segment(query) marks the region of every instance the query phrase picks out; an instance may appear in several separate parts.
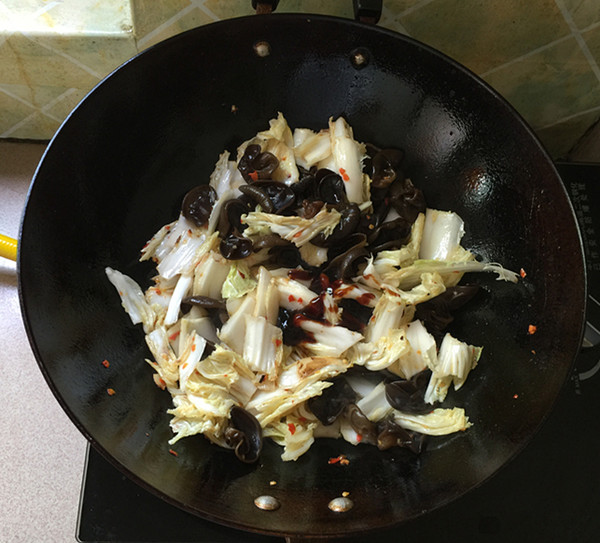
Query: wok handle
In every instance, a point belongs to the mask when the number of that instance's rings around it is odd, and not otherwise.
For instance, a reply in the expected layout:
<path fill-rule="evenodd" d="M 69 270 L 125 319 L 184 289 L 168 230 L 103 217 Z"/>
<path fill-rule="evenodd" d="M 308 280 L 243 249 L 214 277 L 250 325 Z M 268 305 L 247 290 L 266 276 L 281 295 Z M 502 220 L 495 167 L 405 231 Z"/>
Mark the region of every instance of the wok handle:
<path fill-rule="evenodd" d="M 383 6 L 383 0 L 353 0 L 354 18 L 358 21 L 369 24 L 377 24 L 381 18 Z M 252 6 L 257 14 L 266 14 L 275 11 L 280 0 L 252 0 Z"/>
<path fill-rule="evenodd" d="M 17 240 L 7 236 L 0 234 L 0 256 L 11 260 L 16 261 L 17 257 Z"/>
<path fill-rule="evenodd" d="M 369 24 L 377 24 L 381 18 L 383 6 L 383 0 L 353 0 L 353 3 L 355 20 Z"/>
<path fill-rule="evenodd" d="M 277 7 L 279 0 L 252 0 L 252 5 L 253 9 L 255 9 L 257 14 L 267 14 L 273 12 Z"/>

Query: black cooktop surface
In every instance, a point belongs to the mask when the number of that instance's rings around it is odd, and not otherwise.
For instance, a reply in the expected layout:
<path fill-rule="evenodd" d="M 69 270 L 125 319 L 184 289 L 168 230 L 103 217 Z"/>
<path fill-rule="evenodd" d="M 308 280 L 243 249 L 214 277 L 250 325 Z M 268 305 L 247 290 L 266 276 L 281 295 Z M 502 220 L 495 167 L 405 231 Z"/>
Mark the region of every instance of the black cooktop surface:
<path fill-rule="evenodd" d="M 435 541 L 454 542 L 594 542 L 600 540 L 600 407 L 600 164 L 576 164 L 558 163 L 557 167 L 569 191 L 580 226 L 587 259 L 589 291 L 586 338 L 572 374 L 548 420 L 526 448 L 487 482 L 459 500 L 407 524 L 369 536 L 370 543 Z M 125 477 L 93 449 L 89 448 L 81 497 L 77 536 L 81 542 L 194 542 L 201 543 L 242 542 L 276 542 L 284 539 L 241 532 L 205 521 L 162 501 Z M 349 543 L 364 541 L 364 537 L 345 539 Z"/>

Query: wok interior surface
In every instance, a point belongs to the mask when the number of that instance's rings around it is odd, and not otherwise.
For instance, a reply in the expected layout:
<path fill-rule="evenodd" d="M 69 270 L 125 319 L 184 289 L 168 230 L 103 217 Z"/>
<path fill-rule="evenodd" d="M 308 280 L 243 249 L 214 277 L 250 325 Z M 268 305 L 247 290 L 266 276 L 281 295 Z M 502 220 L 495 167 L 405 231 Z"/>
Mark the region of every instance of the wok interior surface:
<path fill-rule="evenodd" d="M 340 19 L 277 14 L 238 19 L 206 26 L 177 36 L 132 59 L 100 84 L 75 110 L 52 141 L 35 175 L 22 224 L 19 264 L 22 309 L 32 347 L 50 387 L 75 424 L 104 455 L 138 483 L 193 514 L 246 530 L 288 534 L 337 535 L 387 526 L 415 517 L 455 499 L 484 481 L 523 447 L 553 405 L 578 350 L 583 319 L 585 292 L 584 265 L 576 223 L 564 189 L 551 162 L 530 131 L 503 100 L 464 69 L 434 51 L 398 34 Z M 176 443 L 177 457 L 168 452 L 170 395 L 154 386 L 141 326 L 132 326 L 103 270 L 108 265 L 133 277 L 146 289 L 153 274 L 152 265 L 137 262 L 140 248 L 162 225 L 176 219 L 182 198 L 191 187 L 207 181 L 219 154 L 266 128 L 280 110 L 292 127 L 324 128 L 329 117 L 345 116 L 358 140 L 406 151 L 405 173 L 424 191 L 429 207 L 457 211 L 465 221 L 467 233 L 462 243 L 480 257 L 528 274 L 517 286 L 480 274 L 469 279 L 482 285 L 482 292 L 457 318 L 450 331 L 461 339 L 484 347 L 484 355 L 462 390 L 449 396 L 448 405 L 464 406 L 474 426 L 459 435 L 431 440 L 429 449 L 418 457 L 403 450 L 381 451 L 331 440 L 319 441 L 296 462 L 282 463 L 279 447 L 267 442 L 259 464 L 247 466 L 198 435 Z M 348 513 L 331 513 L 326 504 L 347 491 L 355 505 Z M 277 512 L 260 511 L 252 504 L 255 496 L 271 494 L 282 502 Z M 270 55 L 259 57 L 253 47 L 257 41 L 269 42 Z M 328 464 L 327 459 L 345 453 L 351 462 L 346 466 Z M 357 48 L 369 62 L 356 68 L 351 60 Z M 530 323 L 538 327 L 534 335 L 527 333 Z"/>

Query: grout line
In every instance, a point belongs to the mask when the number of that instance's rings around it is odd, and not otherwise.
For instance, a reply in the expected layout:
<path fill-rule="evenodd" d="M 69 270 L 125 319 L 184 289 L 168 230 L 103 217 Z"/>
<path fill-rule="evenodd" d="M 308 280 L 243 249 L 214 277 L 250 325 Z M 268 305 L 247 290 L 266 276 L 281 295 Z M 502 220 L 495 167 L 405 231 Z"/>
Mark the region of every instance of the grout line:
<path fill-rule="evenodd" d="M 579 30 L 574 22 L 570 13 L 566 7 L 563 0 L 555 0 L 555 3 L 561 12 L 565 20 L 584 55 L 588 61 L 592 70 L 599 82 L 600 80 L 600 68 L 588 47 Z"/>
<path fill-rule="evenodd" d="M 147 43 L 160 33 L 183 17 L 190 12 L 196 7 L 192 2 L 190 5 L 178 12 L 173 16 L 165 21 L 157 27 L 142 37 L 143 38 L 138 39 L 136 43 L 138 51 L 144 48 Z"/>
<path fill-rule="evenodd" d="M 53 1 L 48 4 L 35 11 L 31 16 L 33 17 L 31 18 L 36 18 L 53 8 L 62 3 L 58 1 Z"/>
<path fill-rule="evenodd" d="M 5 138 L 9 137 L 16 131 L 36 116 L 38 113 L 55 121 L 56 122 L 61 123 L 64 121 L 52 115 L 45 112 L 41 109 L 37 109 L 31 113 L 20 121 L 4 132 L 0 134 L 0 138 Z"/>
<path fill-rule="evenodd" d="M 390 10 L 384 4 L 382 7 L 382 11 L 381 22 L 388 21 L 394 23 L 394 30 L 395 30 L 409 37 L 410 37 L 410 34 L 401 22 L 397 19 L 395 19 L 395 16 L 391 14 Z"/>
<path fill-rule="evenodd" d="M 571 34 L 568 35 L 541 46 L 526 53 L 518 57 L 512 59 L 500 65 L 490 69 L 482 73 L 478 74 L 480 77 L 484 78 L 500 70 L 510 66 L 538 53 L 550 48 L 558 44 L 573 38 Z"/>
<path fill-rule="evenodd" d="M 41 112 L 48 117 L 60 123 L 62 123 L 64 119 L 59 118 L 52 114 L 46 110 L 54 106 L 65 99 L 72 94 L 78 89 L 74 88 L 70 88 L 65 91 L 42 107 L 40 109 Z"/>
<path fill-rule="evenodd" d="M 569 120 L 574 119 L 580 116 L 590 114 L 588 113 L 600 112 L 600 106 L 596 106 L 585 110 L 576 112 L 576 113 L 566 116 L 558 120 L 546 125 L 534 128 L 534 130 L 543 130 L 560 124 L 564 122 Z"/>
<path fill-rule="evenodd" d="M 219 17 L 214 13 L 205 5 L 204 0 L 199 1 L 197 0 L 192 0 L 192 1 L 198 8 L 215 21 L 219 21 Z"/>
<path fill-rule="evenodd" d="M 38 113 L 38 111 L 36 110 L 23 119 L 0 135 L 0 138 L 4 138 L 8 137 L 26 123 Z"/>
<path fill-rule="evenodd" d="M 600 22 L 595 22 L 582 29 L 581 29 L 578 31 L 582 34 L 589 31 L 593 30 L 599 27 L 600 27 Z"/>
<path fill-rule="evenodd" d="M 0 92 L 1 92 L 14 99 L 32 108 L 36 109 L 38 107 L 37 106 L 11 92 L 6 89 L 0 83 Z"/>
<path fill-rule="evenodd" d="M 78 90 L 75 88 L 70 88 L 65 91 L 42 107 L 36 107 L 29 103 L 28 105 L 36 109 L 20 121 L 8 129 L 3 133 L 0 134 L 0 138 L 4 138 L 8 137 L 13 133 L 24 125 L 37 114 L 39 113 L 59 123 L 63 123 L 64 119 L 59 118 L 45 110 L 52 107 Z M 27 104 L 28 103 L 23 100 L 6 91 L 0 87 L 0 91 L 4 92 L 8 95 L 21 101 Z"/>
<path fill-rule="evenodd" d="M 51 51 L 57 55 L 62 57 L 71 62 L 99 80 L 105 77 L 96 71 L 81 62 L 75 58 L 49 45 L 42 40 L 37 37 L 32 36 L 30 33 L 20 32 L 24 37 L 36 44 L 46 49 Z"/>
<path fill-rule="evenodd" d="M 435 0 L 420 0 L 420 1 L 416 3 L 410 7 L 399 13 L 399 17 L 403 16 L 408 15 L 429 4 L 433 2 Z"/>
<path fill-rule="evenodd" d="M 62 122 L 63 120 L 46 111 L 47 109 L 52 107 L 77 90 L 74 88 L 70 88 L 63 92 L 52 100 L 43 106 L 39 106 L 26 100 L 11 92 L 5 88 L 0 84 L 0 91 L 10 97 L 28 106 L 37 111 L 41 112 L 48 117 L 58 122 Z"/>

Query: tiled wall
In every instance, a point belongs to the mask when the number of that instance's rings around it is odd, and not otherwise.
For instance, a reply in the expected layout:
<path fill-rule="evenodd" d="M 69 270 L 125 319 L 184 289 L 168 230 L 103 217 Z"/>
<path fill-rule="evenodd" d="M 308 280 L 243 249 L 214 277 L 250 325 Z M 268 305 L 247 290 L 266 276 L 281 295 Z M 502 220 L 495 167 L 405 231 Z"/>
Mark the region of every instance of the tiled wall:
<path fill-rule="evenodd" d="M 409 35 L 442 51 L 473 70 L 506 97 L 535 129 L 554 157 L 563 156 L 600 117 L 600 0 L 384 0 L 384 13 L 379 25 Z M 48 139 L 74 105 L 106 74 L 139 51 L 179 32 L 217 20 L 254 13 L 249 0 L 0 0 L 0 137 Z M 306 12 L 352 17 L 352 0 L 281 0 L 277 12 Z"/>

